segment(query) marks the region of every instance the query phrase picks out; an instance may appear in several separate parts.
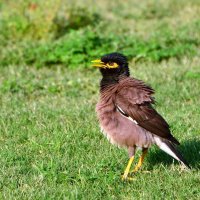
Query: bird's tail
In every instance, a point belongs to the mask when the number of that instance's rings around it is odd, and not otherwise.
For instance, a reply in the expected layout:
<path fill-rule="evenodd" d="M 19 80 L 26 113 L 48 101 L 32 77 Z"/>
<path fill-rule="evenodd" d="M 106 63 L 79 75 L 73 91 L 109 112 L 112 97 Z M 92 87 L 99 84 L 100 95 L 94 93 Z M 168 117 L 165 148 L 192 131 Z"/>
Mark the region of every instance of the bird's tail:
<path fill-rule="evenodd" d="M 182 155 L 175 146 L 176 145 L 173 145 L 170 141 L 164 140 L 164 141 L 159 138 L 157 138 L 156 141 L 156 143 L 160 148 L 161 149 L 165 152 L 170 155 L 174 158 L 180 162 L 185 166 L 188 168 L 190 168 L 189 164 L 188 163 L 184 158 Z"/>

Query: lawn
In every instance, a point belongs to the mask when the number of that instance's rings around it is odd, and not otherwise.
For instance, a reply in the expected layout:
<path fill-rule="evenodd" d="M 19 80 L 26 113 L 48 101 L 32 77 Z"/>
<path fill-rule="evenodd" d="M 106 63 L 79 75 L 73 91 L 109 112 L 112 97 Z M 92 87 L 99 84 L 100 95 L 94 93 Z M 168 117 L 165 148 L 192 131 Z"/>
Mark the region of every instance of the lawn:
<path fill-rule="evenodd" d="M 200 110 L 199 90 L 200 84 L 200 15 L 200 4 L 198 0 L 186 1 L 171 0 L 147 1 L 138 2 L 127 0 L 125 4 L 118 0 L 110 4 L 106 1 L 98 2 L 88 1 L 84 4 L 80 1 L 75 1 L 70 7 L 65 0 L 50 1 L 44 5 L 38 1 L 24 1 L 18 0 L 16 4 L 9 1 L 1 1 L 0 6 L 1 11 L 0 22 L 0 103 L 1 107 L 0 120 L 0 199 L 150 199 L 200 199 L 200 126 L 199 122 Z M 166 119 L 169 123 L 174 136 L 181 142 L 180 150 L 191 165 L 192 170 L 185 170 L 175 161 L 156 147 L 152 147 L 148 154 L 141 171 L 134 175 L 136 180 L 123 182 L 120 177 L 128 161 L 127 151 L 111 145 L 100 132 L 94 106 L 98 102 L 100 73 L 89 65 L 91 60 L 111 51 L 123 52 L 129 57 L 131 75 L 148 83 L 156 90 L 156 108 Z"/>

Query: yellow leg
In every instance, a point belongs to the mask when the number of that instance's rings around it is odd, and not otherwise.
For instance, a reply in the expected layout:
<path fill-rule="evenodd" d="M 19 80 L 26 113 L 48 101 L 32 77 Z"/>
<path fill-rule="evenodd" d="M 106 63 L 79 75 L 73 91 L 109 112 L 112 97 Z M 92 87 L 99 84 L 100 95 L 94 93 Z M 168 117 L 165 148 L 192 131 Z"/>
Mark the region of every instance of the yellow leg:
<path fill-rule="evenodd" d="M 132 173 L 137 172 L 142 165 L 143 162 L 146 155 L 148 151 L 148 149 L 144 149 L 142 154 L 139 159 L 138 163 L 135 167 L 133 171 L 131 171 Z"/>
<path fill-rule="evenodd" d="M 129 160 L 128 164 L 126 168 L 122 177 L 122 180 L 126 180 L 129 172 L 130 170 L 131 165 L 134 159 L 134 156 L 132 156 Z"/>

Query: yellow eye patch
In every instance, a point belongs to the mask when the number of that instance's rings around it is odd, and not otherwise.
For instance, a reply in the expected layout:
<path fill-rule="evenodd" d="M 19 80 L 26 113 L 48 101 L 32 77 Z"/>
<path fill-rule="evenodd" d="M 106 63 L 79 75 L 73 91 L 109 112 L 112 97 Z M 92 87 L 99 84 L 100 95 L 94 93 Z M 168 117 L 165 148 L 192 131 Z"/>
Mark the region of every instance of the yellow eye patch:
<path fill-rule="evenodd" d="M 118 64 L 114 62 L 110 62 L 105 65 L 109 68 L 117 68 L 118 66 Z"/>

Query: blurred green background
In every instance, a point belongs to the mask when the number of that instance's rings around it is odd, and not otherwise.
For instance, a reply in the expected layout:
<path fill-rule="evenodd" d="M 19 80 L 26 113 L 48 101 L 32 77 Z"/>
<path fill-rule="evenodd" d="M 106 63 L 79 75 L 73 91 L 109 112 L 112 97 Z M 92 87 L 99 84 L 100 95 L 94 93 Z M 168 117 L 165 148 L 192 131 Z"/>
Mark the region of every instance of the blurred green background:
<path fill-rule="evenodd" d="M 200 110 L 199 92 L 200 80 L 200 0 L 134 0 L 114 1 L 48 0 L 44 1 L 34 0 L 0 0 L 0 158 L 0 199 L 150 199 L 200 199 L 199 186 L 200 182 L 200 126 L 199 122 Z M 90 67 L 90 61 L 114 50 L 123 53 L 128 57 L 132 76 L 143 80 L 152 86 L 156 91 L 156 108 L 166 119 L 169 123 L 174 136 L 181 142 L 180 150 L 193 168 L 189 171 L 183 170 L 178 163 L 157 148 L 152 147 L 143 166 L 142 171 L 134 175 L 136 180 L 132 182 L 122 182 L 120 176 L 129 160 L 126 151 L 111 145 L 100 132 L 95 112 L 95 105 L 98 100 L 98 87 L 100 76 L 99 71 Z M 146 169 L 150 173 L 143 173 Z"/>
<path fill-rule="evenodd" d="M 85 67 L 92 57 L 97 57 L 108 52 L 117 51 L 123 52 L 131 58 L 141 58 L 142 60 L 161 61 L 172 57 L 179 58 L 183 56 L 192 56 L 196 54 L 199 46 L 200 40 L 199 32 L 200 28 L 199 13 L 199 0 L 188 1 L 143 1 L 140 3 L 131 0 L 110 2 L 106 1 L 71 1 L 67 0 L 29 1 L 19 1 L 1 1 L 0 6 L 1 11 L 0 20 L 1 33 L 0 40 L 2 48 L 0 54 L 0 66 L 22 63 L 38 67 L 42 67 L 48 65 L 62 64 L 67 67 L 72 68 L 76 68 L 79 66 Z"/>

